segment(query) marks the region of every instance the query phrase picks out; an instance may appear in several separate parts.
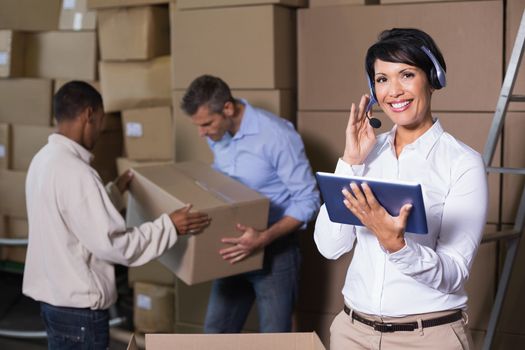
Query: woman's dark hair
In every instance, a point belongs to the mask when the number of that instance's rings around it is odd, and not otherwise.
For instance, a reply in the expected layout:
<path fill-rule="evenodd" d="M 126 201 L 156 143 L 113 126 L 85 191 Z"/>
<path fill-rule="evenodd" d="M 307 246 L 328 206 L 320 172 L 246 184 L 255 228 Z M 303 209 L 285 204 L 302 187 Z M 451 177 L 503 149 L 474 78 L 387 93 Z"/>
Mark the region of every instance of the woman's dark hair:
<path fill-rule="evenodd" d="M 190 116 L 194 115 L 201 106 L 207 106 L 212 113 L 222 113 L 225 103 L 230 102 L 235 103 L 235 100 L 232 95 L 229 86 L 220 78 L 209 75 L 202 75 L 194 80 L 190 85 L 182 99 L 181 108 L 184 112 Z"/>
<path fill-rule="evenodd" d="M 75 118 L 83 111 L 90 106 L 95 111 L 99 110 L 99 108 L 103 108 L 102 98 L 99 92 L 89 84 L 82 81 L 70 81 L 62 86 L 55 94 L 53 98 L 53 112 L 58 123 L 64 120 L 71 120 Z"/>
<path fill-rule="evenodd" d="M 436 70 L 432 61 L 422 48 L 424 46 L 434 55 L 445 72 L 446 70 L 446 64 L 442 55 L 439 49 L 432 38 L 426 33 L 418 29 L 408 28 L 394 28 L 380 33 L 378 41 L 371 46 L 367 52 L 365 61 L 366 71 L 371 81 L 374 82 L 375 71 L 374 64 L 377 59 L 387 62 L 402 63 L 414 66 L 421 69 L 425 72 L 430 83 L 434 88 L 438 89 L 442 87 L 437 80 Z"/>

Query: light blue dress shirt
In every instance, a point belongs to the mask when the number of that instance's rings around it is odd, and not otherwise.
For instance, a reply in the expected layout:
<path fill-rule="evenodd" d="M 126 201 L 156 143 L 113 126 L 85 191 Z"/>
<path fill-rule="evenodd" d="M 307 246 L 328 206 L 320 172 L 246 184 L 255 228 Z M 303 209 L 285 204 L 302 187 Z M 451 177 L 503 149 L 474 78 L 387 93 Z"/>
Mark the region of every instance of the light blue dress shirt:
<path fill-rule="evenodd" d="M 245 108 L 239 131 L 233 137 L 227 132 L 219 142 L 207 139 L 214 156 L 213 168 L 239 181 L 270 199 L 269 226 L 278 221 L 284 216 L 290 216 L 304 223 L 303 227 L 313 218 L 320 206 L 320 198 L 308 159 L 306 157 L 302 140 L 290 122 L 264 110 L 252 107 L 246 100 L 241 100 Z"/>

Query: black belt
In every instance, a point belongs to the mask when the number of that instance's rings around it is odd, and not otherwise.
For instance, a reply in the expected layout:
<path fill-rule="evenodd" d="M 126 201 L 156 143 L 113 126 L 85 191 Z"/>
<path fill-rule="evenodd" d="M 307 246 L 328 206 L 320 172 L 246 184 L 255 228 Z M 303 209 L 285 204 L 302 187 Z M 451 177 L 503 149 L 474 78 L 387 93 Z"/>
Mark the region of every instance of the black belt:
<path fill-rule="evenodd" d="M 370 320 L 362 317 L 353 312 L 351 317 L 352 319 L 369 326 L 380 332 L 412 331 L 417 330 L 419 327 L 417 322 L 398 323 L 386 323 Z M 425 328 L 437 326 L 454 322 L 462 319 L 462 312 L 463 311 L 459 310 L 451 314 L 431 319 L 422 320 L 422 327 Z M 350 310 L 345 304 L 344 311 L 346 314 L 350 315 Z"/>

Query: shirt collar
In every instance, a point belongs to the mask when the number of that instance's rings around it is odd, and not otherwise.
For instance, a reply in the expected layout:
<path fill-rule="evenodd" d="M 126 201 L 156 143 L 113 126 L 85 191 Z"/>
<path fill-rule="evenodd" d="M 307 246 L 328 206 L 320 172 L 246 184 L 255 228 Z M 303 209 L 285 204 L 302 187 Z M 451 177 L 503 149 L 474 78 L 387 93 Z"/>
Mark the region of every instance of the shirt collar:
<path fill-rule="evenodd" d="M 70 151 L 86 163 L 90 163 L 93 158 L 93 154 L 76 142 L 69 138 L 63 135 L 56 133 L 50 135 L 48 139 L 49 143 L 62 145 L 66 147 Z"/>
<path fill-rule="evenodd" d="M 238 131 L 234 136 L 233 139 L 239 139 L 246 135 L 250 135 L 259 133 L 259 127 L 254 108 L 244 99 L 239 99 L 244 106 L 244 110 L 242 119 L 240 127 Z"/>
<path fill-rule="evenodd" d="M 434 146 L 443 133 L 444 131 L 439 120 L 435 117 L 432 127 L 412 143 L 406 146 L 405 145 L 405 149 L 412 149 L 421 154 L 422 157 L 426 159 Z M 397 127 L 395 124 L 394 126 L 387 136 L 386 141 L 383 146 L 389 145 L 393 150 L 395 145 L 394 143 Z"/>

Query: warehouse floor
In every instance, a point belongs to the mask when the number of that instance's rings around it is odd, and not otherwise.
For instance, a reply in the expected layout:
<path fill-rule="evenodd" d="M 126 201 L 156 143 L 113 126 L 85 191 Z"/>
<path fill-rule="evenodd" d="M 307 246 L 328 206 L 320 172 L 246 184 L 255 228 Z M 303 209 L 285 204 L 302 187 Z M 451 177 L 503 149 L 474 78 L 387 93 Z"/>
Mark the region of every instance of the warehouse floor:
<path fill-rule="evenodd" d="M 0 329 L 8 330 L 40 331 L 45 330 L 39 315 L 39 304 L 33 300 L 22 295 L 21 291 L 22 281 L 22 275 L 18 273 L 13 273 L 0 271 Z M 35 340 L 28 340 L 9 338 L 0 336 L 0 349 L 5 350 L 42 350 L 47 349 L 47 343 L 45 339 Z M 111 339 L 110 349 L 119 350 L 126 350 L 127 344 Z"/>

